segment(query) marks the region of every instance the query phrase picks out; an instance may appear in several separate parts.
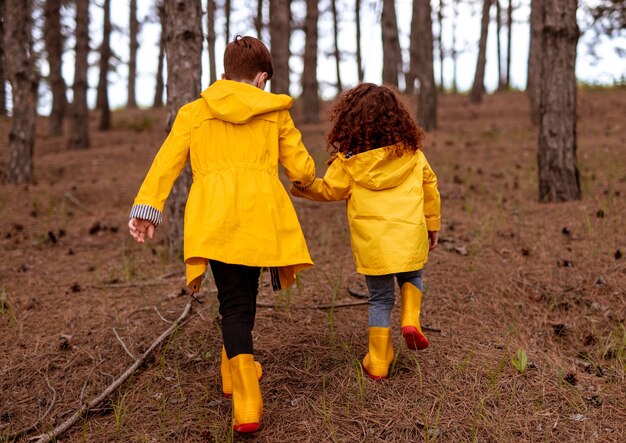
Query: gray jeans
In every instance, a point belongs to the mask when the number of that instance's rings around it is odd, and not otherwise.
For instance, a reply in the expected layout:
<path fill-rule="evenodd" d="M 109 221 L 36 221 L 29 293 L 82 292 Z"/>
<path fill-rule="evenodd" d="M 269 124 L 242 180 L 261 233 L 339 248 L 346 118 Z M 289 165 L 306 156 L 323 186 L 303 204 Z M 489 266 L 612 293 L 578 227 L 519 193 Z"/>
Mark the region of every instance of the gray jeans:
<path fill-rule="evenodd" d="M 368 327 L 391 327 L 391 314 L 394 304 L 394 294 L 395 290 L 394 277 L 395 276 L 400 287 L 407 282 L 412 284 L 423 291 L 422 274 L 422 269 L 419 270 L 399 273 L 374 276 L 366 275 L 366 282 L 369 292 L 369 316 Z"/>

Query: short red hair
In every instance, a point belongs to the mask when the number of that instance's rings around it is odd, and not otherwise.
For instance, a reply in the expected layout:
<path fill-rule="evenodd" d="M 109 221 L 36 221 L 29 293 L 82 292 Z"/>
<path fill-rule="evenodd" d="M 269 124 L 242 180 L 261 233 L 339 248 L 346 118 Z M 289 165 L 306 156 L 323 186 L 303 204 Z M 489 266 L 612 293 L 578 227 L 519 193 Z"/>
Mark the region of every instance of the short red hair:
<path fill-rule="evenodd" d="M 273 65 L 271 55 L 266 46 L 259 40 L 253 37 L 237 35 L 232 42 L 227 45 L 224 54 L 224 74 L 226 79 L 234 80 L 238 81 L 243 80 L 253 80 L 256 74 L 260 72 L 267 72 L 269 81 L 273 75 Z"/>

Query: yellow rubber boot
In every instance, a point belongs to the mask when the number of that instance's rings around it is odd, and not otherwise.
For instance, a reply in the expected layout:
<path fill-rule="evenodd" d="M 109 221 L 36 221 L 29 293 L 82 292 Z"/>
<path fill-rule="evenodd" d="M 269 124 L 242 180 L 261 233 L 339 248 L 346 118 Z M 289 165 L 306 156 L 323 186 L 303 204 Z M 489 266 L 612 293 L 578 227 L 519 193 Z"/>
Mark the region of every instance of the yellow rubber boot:
<path fill-rule="evenodd" d="M 223 396 L 227 398 L 232 398 L 232 381 L 230 371 L 230 366 L 224 346 L 222 346 L 221 363 L 221 370 L 222 386 Z M 258 379 L 260 380 L 263 374 L 261 364 L 257 361 L 255 361 L 256 370 Z"/>
<path fill-rule="evenodd" d="M 368 352 L 363 361 L 363 368 L 371 379 L 375 380 L 387 378 L 390 364 L 393 362 L 394 356 L 393 346 L 391 339 L 390 328 L 380 327 L 368 327 L 368 334 L 369 338 L 368 343 Z"/>
<path fill-rule="evenodd" d="M 242 433 L 254 432 L 259 429 L 263 407 L 261 393 L 254 359 L 252 354 L 240 354 L 229 360 L 233 392 L 232 396 L 233 402 L 233 427 L 234 431 Z"/>
<path fill-rule="evenodd" d="M 408 348 L 414 350 L 422 350 L 428 347 L 429 343 L 422 331 L 419 320 L 421 308 L 422 293 L 417 287 L 410 283 L 404 283 L 401 289 L 402 300 L 401 309 L 401 319 L 402 333 L 405 339 Z"/>

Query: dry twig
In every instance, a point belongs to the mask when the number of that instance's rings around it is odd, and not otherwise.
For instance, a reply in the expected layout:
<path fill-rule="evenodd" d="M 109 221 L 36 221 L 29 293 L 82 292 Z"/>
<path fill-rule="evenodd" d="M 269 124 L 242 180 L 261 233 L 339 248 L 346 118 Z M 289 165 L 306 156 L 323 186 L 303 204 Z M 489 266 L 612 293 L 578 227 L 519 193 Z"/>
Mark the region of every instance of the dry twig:
<path fill-rule="evenodd" d="M 134 360 L 136 360 L 136 358 L 129 350 L 119 335 L 115 327 L 112 327 L 113 331 L 118 341 L 122 346 L 128 355 Z"/>
<path fill-rule="evenodd" d="M 48 433 L 32 437 L 29 441 L 36 440 L 36 443 L 47 443 L 57 438 L 65 432 L 75 424 L 91 410 L 92 410 L 105 400 L 125 382 L 145 361 L 150 354 L 168 337 L 181 325 L 190 313 L 192 301 L 190 301 L 185 307 L 178 319 L 152 343 L 148 349 L 117 379 L 110 385 L 98 396 L 88 403 L 83 405 L 68 419 Z"/>

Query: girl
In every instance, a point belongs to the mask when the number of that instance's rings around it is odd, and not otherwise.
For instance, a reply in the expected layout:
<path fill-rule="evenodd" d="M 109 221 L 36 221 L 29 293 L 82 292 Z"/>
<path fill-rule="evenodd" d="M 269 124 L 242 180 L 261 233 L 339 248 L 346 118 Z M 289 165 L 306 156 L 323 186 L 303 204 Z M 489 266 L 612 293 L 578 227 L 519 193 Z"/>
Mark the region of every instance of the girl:
<path fill-rule="evenodd" d="M 402 333 L 409 349 L 426 349 L 428 342 L 421 329 L 419 320 L 422 295 L 422 269 L 427 260 L 428 252 L 437 246 L 440 227 L 440 200 L 436 177 L 420 148 L 424 135 L 391 88 L 365 83 L 347 91 L 331 111 L 331 120 L 335 123 L 328 136 L 328 144 L 332 154 L 329 167 L 323 179 L 317 178 L 308 186 L 292 185 L 291 194 L 319 201 L 346 200 L 354 260 L 358 272 L 365 275 L 369 293 L 368 352 L 361 364 L 372 380 L 386 378 L 394 355 L 390 332 L 390 317 L 394 302 L 394 276 L 401 289 L 401 313 Z"/>

